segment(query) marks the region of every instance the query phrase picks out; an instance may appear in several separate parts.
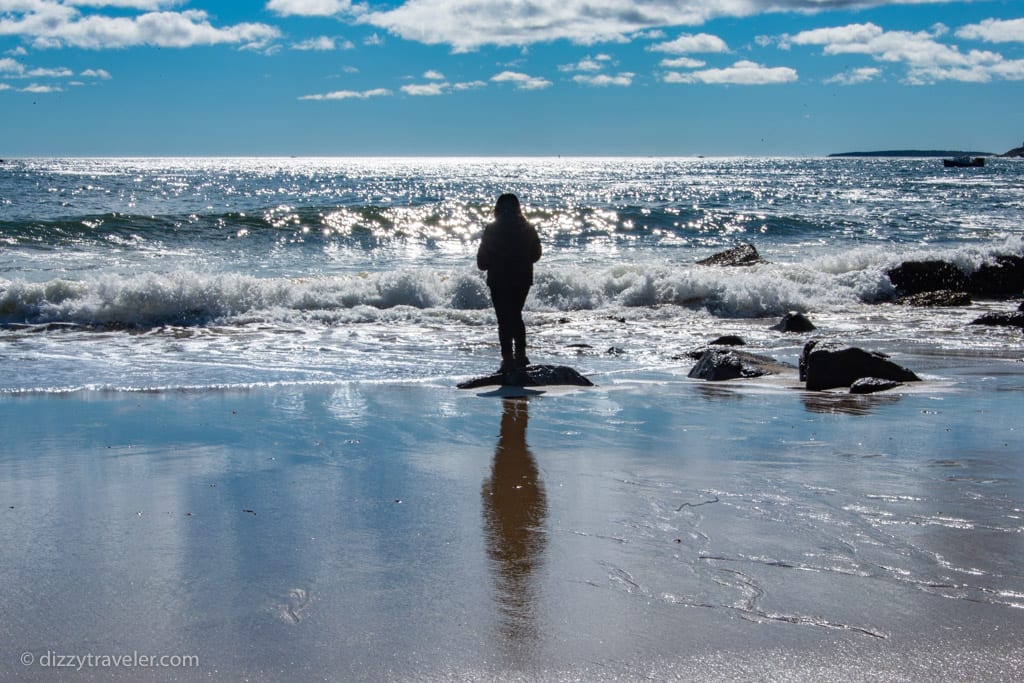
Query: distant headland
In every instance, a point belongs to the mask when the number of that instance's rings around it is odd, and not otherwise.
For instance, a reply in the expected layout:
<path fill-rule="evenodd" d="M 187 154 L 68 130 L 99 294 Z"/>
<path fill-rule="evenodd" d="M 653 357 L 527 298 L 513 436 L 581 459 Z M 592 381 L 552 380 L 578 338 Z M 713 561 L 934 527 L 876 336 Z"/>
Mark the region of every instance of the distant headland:
<path fill-rule="evenodd" d="M 828 157 L 954 157 L 980 157 L 989 156 L 1012 157 L 1024 157 L 1024 145 L 1002 154 L 995 154 L 990 152 L 953 150 L 887 150 L 863 152 L 846 152 L 829 154 Z"/>

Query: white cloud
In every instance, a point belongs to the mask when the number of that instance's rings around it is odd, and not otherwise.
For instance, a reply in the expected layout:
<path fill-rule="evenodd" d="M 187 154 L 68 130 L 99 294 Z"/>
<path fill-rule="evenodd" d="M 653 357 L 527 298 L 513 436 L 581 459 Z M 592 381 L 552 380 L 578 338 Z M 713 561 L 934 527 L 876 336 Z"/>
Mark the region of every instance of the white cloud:
<path fill-rule="evenodd" d="M 335 100 L 358 99 L 367 99 L 377 97 L 388 96 L 392 94 L 391 90 L 381 88 L 362 91 L 343 90 L 320 94 L 316 94 L 301 96 L 300 100 L 320 101 Z"/>
<path fill-rule="evenodd" d="M 614 76 L 606 74 L 598 74 L 594 75 L 588 74 L 578 74 L 572 79 L 576 82 L 585 85 L 600 87 L 614 86 L 627 87 L 631 85 L 635 74 L 631 72 L 623 72 Z"/>
<path fill-rule="evenodd" d="M 363 39 L 363 45 L 374 47 L 383 46 L 385 43 L 385 39 L 377 34 L 375 33 Z"/>
<path fill-rule="evenodd" d="M 674 40 L 649 46 L 647 50 L 674 54 L 701 53 L 719 53 L 728 52 L 728 47 L 724 40 L 716 36 L 706 33 L 694 34 L 683 34 Z"/>
<path fill-rule="evenodd" d="M 23 65 L 13 58 L 0 58 L 0 74 L 10 74 L 19 75 L 24 73 L 25 69 L 24 65 Z"/>
<path fill-rule="evenodd" d="M 987 19 L 977 24 L 966 25 L 957 30 L 955 35 L 960 38 L 972 40 L 980 40 L 993 43 L 1016 42 L 1024 42 L 1024 18 L 1006 20 Z"/>
<path fill-rule="evenodd" d="M 429 70 L 423 73 L 423 78 L 430 80 L 444 80 L 445 78 L 443 74 L 438 71 L 434 70 Z"/>
<path fill-rule="evenodd" d="M 600 55 L 597 57 L 586 57 L 575 63 L 560 65 L 558 69 L 564 72 L 594 72 L 602 70 L 604 66 L 602 62 L 611 59 L 606 55 Z"/>
<path fill-rule="evenodd" d="M 113 78 L 110 73 L 104 69 L 88 69 L 80 73 L 80 77 L 94 78 L 104 80 L 109 80 Z"/>
<path fill-rule="evenodd" d="M 401 91 L 406 94 L 412 96 L 438 96 L 448 93 L 449 84 L 445 82 L 433 82 L 424 84 L 412 84 L 401 86 Z"/>
<path fill-rule="evenodd" d="M 266 5 L 266 9 L 282 16 L 329 17 L 349 11 L 352 4 L 347 0 L 269 0 Z"/>
<path fill-rule="evenodd" d="M 1017 62 L 1008 62 L 998 53 L 974 50 L 964 53 L 957 47 L 941 43 L 936 39 L 946 33 L 946 26 L 935 25 L 930 32 L 886 31 L 873 23 L 810 30 L 784 37 L 784 43 L 791 45 L 821 45 L 825 55 L 861 54 L 882 62 L 901 63 L 907 67 L 906 82 L 913 84 L 928 84 L 944 80 L 953 80 L 967 82 L 988 82 L 994 77 L 1017 80 L 1019 72 Z"/>
<path fill-rule="evenodd" d="M 13 87 L 8 84 L 4 83 L 0 83 L 0 91 L 11 90 L 12 88 Z"/>
<path fill-rule="evenodd" d="M 27 72 L 26 76 L 33 78 L 71 78 L 74 74 L 70 69 L 63 67 L 57 68 L 36 68 Z"/>
<path fill-rule="evenodd" d="M 487 86 L 487 82 L 477 80 L 473 81 L 456 83 L 453 85 L 453 89 L 459 91 L 482 88 Z"/>
<path fill-rule="evenodd" d="M 9 0 L 0 5 L 0 10 L 6 10 L 0 17 L 0 35 L 17 36 L 30 40 L 36 48 L 78 47 L 91 49 L 120 48 L 143 45 L 180 48 L 198 45 L 231 44 L 246 46 L 262 46 L 279 37 L 279 29 L 265 24 L 244 23 L 218 28 L 211 25 L 207 13 L 201 10 L 187 10 L 180 12 L 154 11 L 134 16 L 107 16 L 99 14 L 84 15 L 72 5 L 111 6 L 110 2 L 86 2 L 59 4 L 51 0 Z M 132 8 L 163 7 L 173 2 L 116 2 L 117 7 Z"/>
<path fill-rule="evenodd" d="M 873 67 L 862 67 L 838 74 L 826 80 L 826 84 L 854 85 L 868 82 L 878 77 L 881 73 L 881 69 Z"/>
<path fill-rule="evenodd" d="M 535 77 L 519 72 L 505 71 L 493 76 L 490 80 L 493 82 L 513 82 L 518 90 L 533 90 L 548 88 L 552 83 L 546 79 L 539 77 Z"/>
<path fill-rule="evenodd" d="M 292 49 L 302 51 L 331 51 L 341 49 L 354 49 L 355 45 L 350 41 L 343 39 L 326 36 L 318 36 L 320 37 L 311 38 L 292 45 Z"/>
<path fill-rule="evenodd" d="M 686 73 L 669 72 L 664 75 L 663 81 L 667 83 L 693 83 L 739 85 L 760 85 L 789 83 L 798 80 L 798 74 L 794 69 L 787 67 L 767 67 L 750 61 L 740 60 L 730 67 L 722 68 L 714 68 Z"/>
<path fill-rule="evenodd" d="M 21 90 L 21 92 L 36 94 L 48 94 L 58 92 L 63 92 L 62 88 L 55 86 L 32 84 Z"/>
<path fill-rule="evenodd" d="M 702 67 L 706 65 L 705 61 L 700 60 L 687 57 L 677 57 L 679 58 L 664 59 L 660 62 L 660 66 L 671 69 L 694 69 Z"/>

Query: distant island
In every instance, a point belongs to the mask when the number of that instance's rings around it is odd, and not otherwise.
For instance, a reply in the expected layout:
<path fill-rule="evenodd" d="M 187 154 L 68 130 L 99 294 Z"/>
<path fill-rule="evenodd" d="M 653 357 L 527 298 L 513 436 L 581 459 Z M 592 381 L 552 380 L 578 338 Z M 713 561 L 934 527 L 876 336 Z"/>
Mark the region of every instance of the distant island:
<path fill-rule="evenodd" d="M 939 150 L 884 150 L 882 151 L 860 152 L 847 152 L 830 154 L 829 157 L 954 157 L 959 157 L 996 156 L 989 152 L 967 151 Z"/>
<path fill-rule="evenodd" d="M 952 158 L 961 157 L 984 157 L 988 156 L 1011 157 L 1024 157 L 1024 145 L 1000 154 L 996 154 L 989 152 L 948 150 L 888 150 L 864 152 L 848 152 L 828 154 L 829 157 L 946 157 Z"/>

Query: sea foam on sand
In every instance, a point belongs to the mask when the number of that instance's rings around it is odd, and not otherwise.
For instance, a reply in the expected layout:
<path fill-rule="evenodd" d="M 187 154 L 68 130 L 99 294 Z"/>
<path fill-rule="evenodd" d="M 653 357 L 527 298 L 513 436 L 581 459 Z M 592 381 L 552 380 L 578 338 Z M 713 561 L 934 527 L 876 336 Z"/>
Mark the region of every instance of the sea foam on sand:
<path fill-rule="evenodd" d="M 1024 366 L 1011 365 L 900 393 L 861 397 L 806 392 L 765 384 L 705 383 L 660 377 L 596 377 L 598 387 L 502 399 L 435 383 L 351 383 L 230 390 L 0 395 L 0 533 L 5 547 L 0 583 L 1 680 L 52 680 L 55 656 L 96 655 L 75 680 L 418 680 L 809 679 L 854 680 L 1019 679 L 1024 673 L 1024 465 L 1024 434 L 1015 420 L 1024 407 Z M 118 668 L 97 657 L 128 652 L 163 658 L 164 666 Z"/>

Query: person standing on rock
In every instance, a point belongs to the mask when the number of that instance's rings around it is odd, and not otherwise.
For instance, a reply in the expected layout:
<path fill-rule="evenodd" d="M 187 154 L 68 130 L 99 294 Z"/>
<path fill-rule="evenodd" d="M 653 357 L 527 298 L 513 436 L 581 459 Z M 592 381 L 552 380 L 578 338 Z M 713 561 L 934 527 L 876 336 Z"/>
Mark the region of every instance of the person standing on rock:
<path fill-rule="evenodd" d="M 505 193 L 498 198 L 494 211 L 495 220 L 485 226 L 477 255 L 478 268 L 487 272 L 487 282 L 497 318 L 502 361 L 499 373 L 526 367 L 529 363 L 526 353 L 526 332 L 522 312 L 529 291 L 533 282 L 533 265 L 541 258 L 542 248 L 537 231 L 523 216 L 519 200 L 515 194 Z"/>

